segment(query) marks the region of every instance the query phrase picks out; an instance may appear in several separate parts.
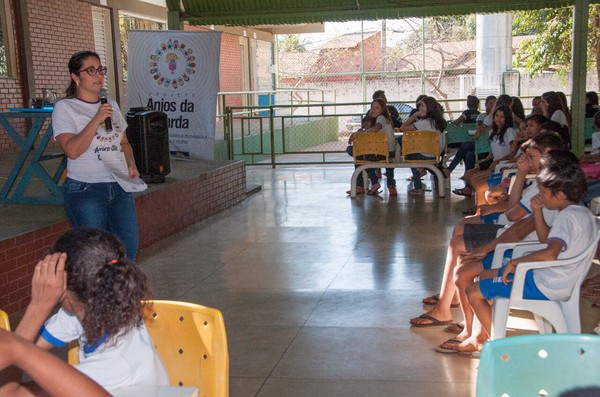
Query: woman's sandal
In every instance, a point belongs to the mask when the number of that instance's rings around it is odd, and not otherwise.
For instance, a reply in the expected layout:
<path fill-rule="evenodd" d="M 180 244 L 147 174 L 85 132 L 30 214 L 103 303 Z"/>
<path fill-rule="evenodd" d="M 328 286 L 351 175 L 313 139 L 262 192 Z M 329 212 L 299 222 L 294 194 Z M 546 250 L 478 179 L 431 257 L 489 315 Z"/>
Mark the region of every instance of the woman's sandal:
<path fill-rule="evenodd" d="M 433 295 L 422 299 L 422 303 L 425 305 L 435 306 L 439 300 L 439 294 L 435 294 Z M 451 308 L 455 308 L 460 306 L 460 304 L 458 303 L 452 303 L 451 306 Z"/>
<path fill-rule="evenodd" d="M 473 192 L 469 189 L 467 188 L 464 188 L 460 189 L 454 189 L 452 192 L 455 194 L 466 197 L 471 197 L 473 196 Z M 468 190 L 468 192 L 466 191 L 464 190 Z"/>
<path fill-rule="evenodd" d="M 459 334 L 464 330 L 464 326 L 462 323 L 458 322 L 444 327 L 443 331 L 449 333 L 455 334 Z"/>
<path fill-rule="evenodd" d="M 380 193 L 379 189 L 381 186 L 378 182 L 377 184 L 373 185 L 370 190 L 367 191 L 367 195 L 376 195 Z"/>

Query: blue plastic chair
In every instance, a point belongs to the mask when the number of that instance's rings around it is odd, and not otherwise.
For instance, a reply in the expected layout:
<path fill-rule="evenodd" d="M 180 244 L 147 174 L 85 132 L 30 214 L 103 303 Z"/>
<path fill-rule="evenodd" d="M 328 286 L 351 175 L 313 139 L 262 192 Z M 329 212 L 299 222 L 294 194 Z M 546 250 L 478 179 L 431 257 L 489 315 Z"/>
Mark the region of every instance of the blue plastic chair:
<path fill-rule="evenodd" d="M 600 336 L 583 334 L 541 334 L 509 337 L 486 342 L 482 351 L 477 380 L 477 397 L 559 396 L 564 392 L 583 387 L 600 387 Z"/>

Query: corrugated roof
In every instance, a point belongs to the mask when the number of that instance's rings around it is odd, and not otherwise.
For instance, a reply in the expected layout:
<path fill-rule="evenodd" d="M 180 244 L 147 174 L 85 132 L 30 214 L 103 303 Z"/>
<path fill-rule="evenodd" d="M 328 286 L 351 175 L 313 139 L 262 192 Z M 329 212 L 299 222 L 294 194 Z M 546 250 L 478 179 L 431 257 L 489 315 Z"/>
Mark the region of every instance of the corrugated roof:
<path fill-rule="evenodd" d="M 547 8 L 556 8 L 574 5 L 575 0 L 166 0 L 169 11 L 180 11 L 180 19 L 196 25 L 225 25 L 248 26 L 266 24 L 286 24 L 391 19 L 445 15 L 459 15 L 477 13 L 490 13 Z M 600 0 L 591 0 L 590 4 L 598 4 Z"/>

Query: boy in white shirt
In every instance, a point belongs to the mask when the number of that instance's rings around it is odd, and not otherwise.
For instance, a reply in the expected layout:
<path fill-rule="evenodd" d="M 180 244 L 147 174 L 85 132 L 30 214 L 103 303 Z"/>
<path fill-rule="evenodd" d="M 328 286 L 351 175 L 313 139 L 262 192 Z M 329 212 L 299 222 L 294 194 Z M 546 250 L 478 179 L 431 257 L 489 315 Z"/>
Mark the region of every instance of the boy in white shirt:
<path fill-rule="evenodd" d="M 595 221 L 588 209 L 578 204 L 585 195 L 587 187 L 585 176 L 580 168 L 576 157 L 569 151 L 563 150 L 549 152 L 552 159 L 547 167 L 542 170 L 537 178 L 540 193 L 532 199 L 532 203 L 537 235 L 540 241 L 548 244 L 547 248 L 511 260 L 499 270 L 492 269 L 481 272 L 480 281 L 471 284 L 467 289 L 467 298 L 482 326 L 488 337 L 491 332 L 491 306 L 488 300 L 497 297 L 510 297 L 514 271 L 520 262 L 543 261 L 574 257 L 594 243 L 597 231 Z M 524 292 L 524 299 L 559 300 L 568 297 L 585 263 L 534 270 L 527 273 Z M 558 214 L 552 222 L 551 227 L 547 224 L 542 211 L 544 207 L 550 209 L 559 210 Z M 485 338 L 481 338 L 478 348 L 481 348 Z"/>

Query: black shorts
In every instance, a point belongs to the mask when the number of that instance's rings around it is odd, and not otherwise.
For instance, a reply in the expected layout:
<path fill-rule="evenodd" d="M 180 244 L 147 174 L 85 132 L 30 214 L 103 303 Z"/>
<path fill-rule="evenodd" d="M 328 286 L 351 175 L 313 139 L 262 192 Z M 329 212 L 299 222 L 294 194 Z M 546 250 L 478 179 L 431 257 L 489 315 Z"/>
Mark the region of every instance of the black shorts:
<path fill-rule="evenodd" d="M 496 237 L 498 229 L 503 229 L 504 225 L 492 224 L 474 224 L 468 223 L 464 225 L 463 238 L 466 250 L 470 251 L 480 247 L 494 240 Z"/>

